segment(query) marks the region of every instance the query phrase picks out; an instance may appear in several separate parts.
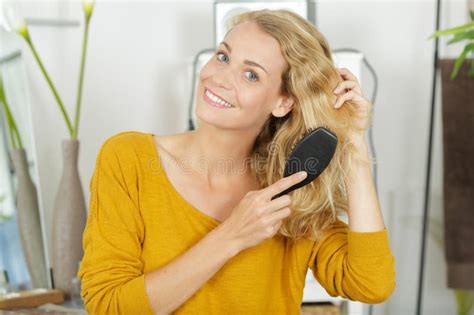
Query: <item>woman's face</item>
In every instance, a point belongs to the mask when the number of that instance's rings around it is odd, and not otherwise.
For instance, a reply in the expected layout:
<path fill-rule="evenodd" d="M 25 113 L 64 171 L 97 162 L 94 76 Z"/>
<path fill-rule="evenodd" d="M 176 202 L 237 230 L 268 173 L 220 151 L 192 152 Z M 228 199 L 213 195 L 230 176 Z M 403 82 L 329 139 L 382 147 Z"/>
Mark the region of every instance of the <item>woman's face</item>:
<path fill-rule="evenodd" d="M 202 121 L 220 128 L 235 129 L 244 129 L 253 128 L 258 132 L 271 114 L 278 117 L 283 116 L 291 110 L 292 100 L 279 94 L 281 83 L 281 75 L 288 65 L 281 52 L 279 44 L 274 38 L 260 30 L 255 22 L 244 22 L 234 27 L 227 35 L 217 48 L 215 53 L 202 69 L 199 76 L 196 115 Z M 218 107 L 206 96 L 208 90 L 233 107 Z"/>

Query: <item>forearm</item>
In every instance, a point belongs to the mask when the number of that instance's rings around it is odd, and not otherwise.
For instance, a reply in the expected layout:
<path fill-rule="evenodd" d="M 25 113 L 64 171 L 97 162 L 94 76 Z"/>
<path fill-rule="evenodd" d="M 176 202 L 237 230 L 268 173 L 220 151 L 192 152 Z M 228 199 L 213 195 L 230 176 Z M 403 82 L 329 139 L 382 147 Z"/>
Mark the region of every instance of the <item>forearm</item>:
<path fill-rule="evenodd" d="M 382 231 L 385 227 L 376 192 L 370 166 L 366 163 L 357 161 L 353 166 L 352 172 L 350 172 L 345 180 L 348 196 L 348 211 L 349 227 L 352 231 L 361 232 L 369 232 Z M 361 154 L 368 158 L 368 147 L 364 137 L 359 137 L 355 142 Z"/>
<path fill-rule="evenodd" d="M 150 303 L 156 314 L 169 314 L 175 310 L 186 301 L 200 288 L 231 258 L 239 252 L 237 245 L 233 241 L 226 237 L 225 231 L 218 227 L 208 234 L 201 240 L 188 250 L 163 267 L 149 273 L 145 274 L 145 284 Z"/>

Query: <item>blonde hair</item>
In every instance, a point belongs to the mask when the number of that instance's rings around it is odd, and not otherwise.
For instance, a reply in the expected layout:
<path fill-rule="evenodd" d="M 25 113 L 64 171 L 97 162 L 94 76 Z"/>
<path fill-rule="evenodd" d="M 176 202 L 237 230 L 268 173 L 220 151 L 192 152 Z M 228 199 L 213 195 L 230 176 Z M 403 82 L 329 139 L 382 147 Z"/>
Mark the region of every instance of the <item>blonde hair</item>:
<path fill-rule="evenodd" d="M 235 16 L 231 19 L 229 32 L 238 24 L 249 21 L 256 23 L 260 29 L 277 40 L 288 66 L 282 74 L 281 94 L 293 96 L 294 102 L 293 110 L 283 117 L 270 116 L 259 133 L 253 148 L 251 159 L 251 166 L 255 172 L 261 187 L 266 187 L 282 178 L 286 161 L 293 147 L 307 131 L 322 126 L 335 133 L 339 139 L 333 158 L 328 166 L 318 178 L 309 184 L 290 193 L 292 199 L 291 204 L 292 214 L 285 219 L 277 234 L 296 240 L 302 238 L 321 239 L 323 232 L 331 227 L 341 212 L 347 212 L 348 201 L 344 178 L 358 161 L 371 164 L 371 160 L 360 154 L 349 138 L 350 133 L 363 131 L 354 124 L 351 118 L 355 112 L 355 106 L 348 101 L 337 111 L 333 106 L 337 96 L 332 93 L 338 83 L 343 82 L 332 59 L 331 50 L 326 39 L 312 24 L 299 15 L 288 10 L 265 10 L 246 12 Z"/>

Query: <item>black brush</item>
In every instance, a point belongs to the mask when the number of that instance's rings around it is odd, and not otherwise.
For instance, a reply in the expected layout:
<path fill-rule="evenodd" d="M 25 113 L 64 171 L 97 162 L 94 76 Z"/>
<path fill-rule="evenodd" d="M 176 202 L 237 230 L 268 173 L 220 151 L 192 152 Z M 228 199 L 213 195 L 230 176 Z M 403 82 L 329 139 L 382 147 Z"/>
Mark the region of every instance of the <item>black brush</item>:
<path fill-rule="evenodd" d="M 272 200 L 288 193 L 298 188 L 305 186 L 317 178 L 329 164 L 335 152 L 338 140 L 336 135 L 326 128 L 322 127 L 308 130 L 301 139 L 293 147 L 286 163 L 283 176 L 286 177 L 298 172 L 303 171 L 307 171 L 307 177 L 302 181 L 294 185 L 274 196 Z"/>

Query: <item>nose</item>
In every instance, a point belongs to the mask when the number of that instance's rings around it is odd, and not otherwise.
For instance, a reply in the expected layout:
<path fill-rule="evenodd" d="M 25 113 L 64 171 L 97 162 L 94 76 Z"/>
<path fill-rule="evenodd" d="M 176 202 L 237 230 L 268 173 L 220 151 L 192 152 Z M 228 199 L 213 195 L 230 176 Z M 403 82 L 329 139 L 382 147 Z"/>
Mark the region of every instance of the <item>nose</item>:
<path fill-rule="evenodd" d="M 230 67 L 225 67 L 227 68 L 222 68 L 216 71 L 213 76 L 213 83 L 217 86 L 227 90 L 231 89 L 232 71 L 231 73 Z"/>

